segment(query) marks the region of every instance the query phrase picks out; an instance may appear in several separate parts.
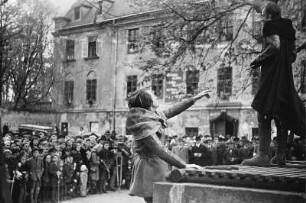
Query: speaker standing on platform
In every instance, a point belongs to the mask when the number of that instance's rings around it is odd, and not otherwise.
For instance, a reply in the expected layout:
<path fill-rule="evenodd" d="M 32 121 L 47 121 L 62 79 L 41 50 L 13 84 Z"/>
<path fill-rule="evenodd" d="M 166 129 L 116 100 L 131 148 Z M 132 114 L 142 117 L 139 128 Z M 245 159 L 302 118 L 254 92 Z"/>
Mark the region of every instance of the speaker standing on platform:
<path fill-rule="evenodd" d="M 157 111 L 158 104 L 154 94 L 147 90 L 141 89 L 130 95 L 128 99 L 129 111 L 127 121 L 127 127 L 132 133 L 135 141 L 134 150 L 136 152 L 136 156 L 133 168 L 131 184 L 129 195 L 143 197 L 146 203 L 153 202 L 153 188 L 154 182 L 163 181 L 165 180 L 165 175 L 168 168 L 168 164 L 172 165 L 178 168 L 187 168 L 192 167 L 200 169 L 201 167 L 194 164 L 188 164 L 170 151 L 164 146 L 165 136 L 164 130 L 166 127 L 166 120 L 179 114 L 189 108 L 198 100 L 204 97 L 209 98 L 208 91 L 204 91 L 193 97 L 185 100 L 175 105 L 164 111 Z"/>

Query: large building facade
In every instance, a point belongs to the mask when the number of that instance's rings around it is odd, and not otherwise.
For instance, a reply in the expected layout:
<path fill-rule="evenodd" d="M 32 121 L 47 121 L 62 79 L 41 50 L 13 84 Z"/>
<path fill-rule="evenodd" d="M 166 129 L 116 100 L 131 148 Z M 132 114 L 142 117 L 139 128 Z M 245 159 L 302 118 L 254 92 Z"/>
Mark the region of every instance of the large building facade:
<path fill-rule="evenodd" d="M 249 139 L 257 133 L 257 116 L 250 106 L 258 83 L 257 75 L 250 75 L 246 68 L 252 58 L 248 59 L 241 64 L 225 64 L 218 61 L 211 69 L 203 71 L 191 60 L 179 65 L 184 66 L 184 69 L 177 69 L 164 75 L 157 73 L 148 74 L 139 68 L 143 61 L 152 56 L 153 52 L 148 51 L 144 52 L 140 50 L 139 37 L 147 28 L 154 25 L 155 11 L 139 12 L 135 10 L 124 0 L 84 1 L 78 0 L 63 17 L 54 18 L 55 24 L 54 40 L 55 46 L 56 72 L 56 81 L 53 91 L 54 107 L 60 113 L 59 122 L 62 128 L 68 128 L 68 132 L 73 135 L 77 135 L 81 126 L 87 131 L 103 134 L 107 130 L 114 131 L 118 134 L 129 134 L 125 125 L 128 109 L 126 100 L 128 93 L 143 87 L 150 87 L 159 98 L 162 108 L 166 108 L 200 89 L 213 89 L 212 96 L 208 101 L 204 99 L 180 115 L 168 121 L 168 134 L 181 136 L 185 135 L 208 134 L 247 136 Z M 236 13 L 230 24 L 225 26 L 230 40 L 238 29 L 233 21 L 241 21 L 244 15 Z M 222 48 L 223 44 L 219 43 L 215 48 L 215 52 Z M 211 51 L 211 59 L 214 55 L 214 51 Z M 251 22 L 255 25 L 253 17 Z M 249 80 L 244 79 L 249 76 Z"/>

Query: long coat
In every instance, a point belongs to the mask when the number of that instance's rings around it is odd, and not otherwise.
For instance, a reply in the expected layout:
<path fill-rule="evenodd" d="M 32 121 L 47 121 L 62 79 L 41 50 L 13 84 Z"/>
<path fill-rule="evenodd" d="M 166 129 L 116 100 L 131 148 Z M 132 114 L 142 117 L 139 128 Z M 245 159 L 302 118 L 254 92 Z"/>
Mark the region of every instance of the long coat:
<path fill-rule="evenodd" d="M 101 161 L 100 164 L 100 180 L 108 180 L 110 177 L 110 173 L 111 169 L 114 164 L 115 160 L 115 154 L 110 150 L 102 149 L 98 154 Z"/>
<path fill-rule="evenodd" d="M 133 196 L 148 197 L 153 197 L 153 188 L 154 182 L 165 181 L 165 176 L 168 169 L 168 164 L 173 165 L 179 168 L 184 168 L 186 163 L 170 151 L 167 150 L 163 143 L 165 142 L 165 135 L 164 130 L 166 126 L 166 119 L 170 118 L 180 113 L 191 106 L 194 102 L 191 98 L 178 104 L 163 112 L 152 112 L 142 108 L 131 108 L 128 115 L 127 124 L 127 128 L 133 133 L 134 141 L 134 151 L 136 152 L 135 156 L 130 189 L 129 194 Z M 154 149 L 150 148 L 154 145 Z"/>
<path fill-rule="evenodd" d="M 50 186 L 54 188 L 56 188 L 57 187 L 59 183 L 58 181 L 62 180 L 61 179 L 61 177 L 57 175 L 57 172 L 60 172 L 60 168 L 59 164 L 57 164 L 54 162 L 52 162 L 49 167 L 50 179 Z"/>
<path fill-rule="evenodd" d="M 263 36 L 266 38 L 273 35 L 278 35 L 280 38 L 280 50 L 275 54 L 268 57 L 264 57 L 256 62 L 258 66 L 261 66 L 261 72 L 260 87 L 253 101 L 252 106 L 256 111 L 263 115 L 278 119 L 282 125 L 283 129 L 287 129 L 304 138 L 306 125 L 305 116 L 305 106 L 298 95 L 294 85 L 291 62 L 294 62 L 296 57 L 295 52 L 295 32 L 291 20 L 282 18 L 280 19 L 272 20 L 265 22 L 263 29 Z"/>
<path fill-rule="evenodd" d="M 90 164 L 90 171 L 89 169 L 90 174 L 89 174 L 91 178 L 92 181 L 98 181 L 100 176 L 99 175 L 99 166 L 100 162 L 99 157 L 95 154 L 93 153 L 91 157 Z"/>

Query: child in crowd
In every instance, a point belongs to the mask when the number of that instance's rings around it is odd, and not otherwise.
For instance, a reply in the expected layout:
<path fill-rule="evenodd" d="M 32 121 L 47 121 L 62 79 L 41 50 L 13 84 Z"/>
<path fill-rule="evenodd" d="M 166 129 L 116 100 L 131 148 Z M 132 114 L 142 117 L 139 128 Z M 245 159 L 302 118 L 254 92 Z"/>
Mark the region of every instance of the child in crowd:
<path fill-rule="evenodd" d="M 86 166 L 87 165 L 82 165 L 80 169 L 81 170 L 80 175 L 80 195 L 83 197 L 85 197 L 87 193 L 87 188 L 88 174 L 88 170 Z"/>

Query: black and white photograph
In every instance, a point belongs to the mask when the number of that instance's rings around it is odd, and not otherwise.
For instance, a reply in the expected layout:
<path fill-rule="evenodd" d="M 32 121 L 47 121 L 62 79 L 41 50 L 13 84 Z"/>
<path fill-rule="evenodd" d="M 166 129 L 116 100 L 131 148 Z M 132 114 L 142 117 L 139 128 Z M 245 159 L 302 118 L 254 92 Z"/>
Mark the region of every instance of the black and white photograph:
<path fill-rule="evenodd" d="M 0 203 L 214 203 L 305 203 L 306 197 L 306 0 L 0 0 Z"/>

